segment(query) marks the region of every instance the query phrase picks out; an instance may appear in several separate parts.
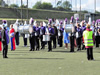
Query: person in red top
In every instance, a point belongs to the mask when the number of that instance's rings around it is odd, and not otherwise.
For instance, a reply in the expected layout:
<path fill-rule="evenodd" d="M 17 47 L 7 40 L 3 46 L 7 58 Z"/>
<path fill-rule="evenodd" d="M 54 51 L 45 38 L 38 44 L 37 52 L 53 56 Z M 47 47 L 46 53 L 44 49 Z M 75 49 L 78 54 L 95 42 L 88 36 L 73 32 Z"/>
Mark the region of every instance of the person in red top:
<path fill-rule="evenodd" d="M 10 26 L 10 33 L 9 31 L 10 36 L 11 46 L 11 51 L 14 51 L 16 49 L 15 40 L 15 31 L 12 24 Z"/>
<path fill-rule="evenodd" d="M 0 51 L 2 51 L 2 46 L 1 37 L 1 33 L 2 27 L 0 27 Z"/>

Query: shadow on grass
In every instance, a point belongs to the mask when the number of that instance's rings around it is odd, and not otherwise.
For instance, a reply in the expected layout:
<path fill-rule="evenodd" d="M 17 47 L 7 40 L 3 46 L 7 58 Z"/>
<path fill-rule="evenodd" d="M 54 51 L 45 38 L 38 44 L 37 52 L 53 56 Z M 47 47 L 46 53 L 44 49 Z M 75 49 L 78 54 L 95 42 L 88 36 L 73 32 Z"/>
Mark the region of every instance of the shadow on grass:
<path fill-rule="evenodd" d="M 7 54 L 10 55 L 28 55 L 26 54 Z"/>
<path fill-rule="evenodd" d="M 65 58 L 8 58 L 11 59 L 41 59 L 44 60 L 42 59 L 51 60 L 63 60 Z"/>
<path fill-rule="evenodd" d="M 28 50 L 15 50 L 18 51 L 30 51 Z"/>
<path fill-rule="evenodd" d="M 30 53 L 28 52 L 13 52 L 16 53 Z"/>
<path fill-rule="evenodd" d="M 64 51 L 53 51 L 51 52 L 56 52 L 67 53 L 76 53 L 76 52 Z"/>
<path fill-rule="evenodd" d="M 100 60 L 96 60 L 96 59 L 93 61 L 100 61 Z"/>
<path fill-rule="evenodd" d="M 24 47 L 26 46 L 18 46 L 20 47 L 27 48 L 31 46 Z"/>

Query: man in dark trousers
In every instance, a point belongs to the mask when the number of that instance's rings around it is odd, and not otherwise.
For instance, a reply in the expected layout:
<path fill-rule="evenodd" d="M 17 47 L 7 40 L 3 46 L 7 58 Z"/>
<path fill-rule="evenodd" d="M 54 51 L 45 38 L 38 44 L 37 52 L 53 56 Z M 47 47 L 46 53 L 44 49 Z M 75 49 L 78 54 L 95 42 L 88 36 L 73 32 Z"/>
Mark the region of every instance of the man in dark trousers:
<path fill-rule="evenodd" d="M 40 29 L 38 25 L 38 23 L 36 23 L 36 31 L 35 35 L 36 39 L 36 50 L 39 50 L 40 48 L 39 41 Z"/>
<path fill-rule="evenodd" d="M 74 52 L 74 33 L 71 33 L 70 36 L 70 52 Z"/>
<path fill-rule="evenodd" d="M 9 58 L 7 57 L 8 47 L 9 41 L 8 30 L 7 30 L 5 25 L 3 23 L 3 29 L 1 33 L 2 38 L 1 41 L 2 39 L 3 49 L 3 58 Z"/>
<path fill-rule="evenodd" d="M 40 35 L 41 45 L 41 49 L 44 49 L 45 47 L 45 42 L 43 40 L 43 35 L 45 35 L 45 27 L 43 26 L 43 22 L 41 22 L 40 25 L 41 26 L 40 29 Z"/>
<path fill-rule="evenodd" d="M 16 42 L 16 46 L 19 46 L 19 32 L 16 32 L 15 37 Z"/>
<path fill-rule="evenodd" d="M 52 51 L 52 39 L 54 38 L 52 38 L 54 35 L 54 30 L 51 26 L 51 24 L 49 24 L 48 27 L 50 39 L 50 41 L 48 41 L 48 52 Z"/>
<path fill-rule="evenodd" d="M 30 51 L 34 51 L 35 49 L 35 35 L 36 27 L 33 25 L 34 21 L 35 20 L 31 19 L 31 23 L 30 23 L 33 29 L 32 33 L 30 33 L 29 42 L 30 40 Z"/>
<path fill-rule="evenodd" d="M 29 34 L 23 34 L 23 35 L 24 47 L 27 47 L 27 37 L 25 35 L 29 36 L 27 35 Z"/>
<path fill-rule="evenodd" d="M 82 22 L 82 26 L 81 27 L 82 31 L 82 35 L 83 35 L 83 33 L 86 29 L 86 27 L 84 23 L 85 22 Z M 82 50 L 86 49 L 85 48 L 85 46 L 83 42 L 82 44 Z M 82 36 L 82 37 L 83 37 L 84 36 Z"/>
<path fill-rule="evenodd" d="M 55 23 L 53 23 L 54 34 L 53 39 L 53 48 L 56 48 L 56 39 L 58 35 L 58 31 L 56 25 L 55 27 Z"/>
<path fill-rule="evenodd" d="M 97 39 L 100 39 L 100 27 L 99 29 L 98 25 L 96 25 L 95 32 L 95 42 L 96 48 L 99 47 L 100 41 Z"/>
<path fill-rule="evenodd" d="M 77 24 L 76 33 L 76 39 L 77 47 L 77 51 L 81 50 L 81 45 L 82 39 L 81 41 L 82 35 L 82 29 L 80 28 L 80 24 Z"/>
<path fill-rule="evenodd" d="M 16 45 L 17 46 L 19 46 L 19 32 L 17 31 L 15 35 Z M 18 22 L 17 24 L 16 22 L 17 28 L 19 26 Z"/>
<path fill-rule="evenodd" d="M 63 45 L 63 33 L 64 29 L 63 26 L 63 22 L 61 20 L 60 25 L 60 29 L 58 31 L 58 39 L 59 47 L 62 47 Z"/>
<path fill-rule="evenodd" d="M 75 28 L 73 24 L 71 21 L 72 26 L 73 25 L 72 30 L 72 32 L 70 34 L 70 52 L 74 52 L 74 44 L 75 32 Z"/>

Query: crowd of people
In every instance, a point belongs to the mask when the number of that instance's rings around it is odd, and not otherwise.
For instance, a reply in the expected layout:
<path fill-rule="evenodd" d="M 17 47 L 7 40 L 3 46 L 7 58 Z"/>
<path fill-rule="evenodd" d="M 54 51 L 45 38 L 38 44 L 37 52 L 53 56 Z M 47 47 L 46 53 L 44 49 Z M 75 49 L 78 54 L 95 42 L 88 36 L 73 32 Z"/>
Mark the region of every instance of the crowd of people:
<path fill-rule="evenodd" d="M 29 51 L 32 51 L 45 49 L 45 45 L 49 44 L 48 45 L 48 52 L 52 51 L 52 49 L 56 49 L 57 46 L 62 47 L 63 47 L 63 42 L 65 45 L 65 49 L 68 49 L 70 47 L 70 52 L 74 52 L 74 47 L 77 47 L 77 51 L 83 50 L 87 49 L 87 56 L 88 60 L 94 60 L 93 55 L 93 49 L 94 43 L 96 47 L 99 47 L 100 41 L 98 40 L 100 37 L 100 31 L 99 22 L 97 21 L 98 22 L 93 21 L 93 23 L 89 24 L 84 21 L 78 22 L 74 24 L 73 21 L 74 21 L 72 17 L 71 16 L 70 24 L 73 26 L 71 32 L 66 32 L 66 27 L 68 23 L 68 21 L 66 17 L 63 23 L 63 21 L 59 21 L 59 24 L 58 22 L 57 24 L 55 19 L 49 19 L 49 21 L 47 25 L 45 26 L 44 27 L 43 22 L 37 23 L 34 25 L 34 19 L 31 19 L 30 25 L 31 25 L 33 29 L 32 32 L 33 33 L 25 34 L 21 34 L 23 35 L 24 45 L 26 47 L 27 47 L 27 43 L 28 35 L 29 35 L 30 48 Z M 16 46 L 19 46 L 19 34 L 20 34 L 17 30 L 17 33 L 14 29 L 13 24 L 10 25 L 9 35 L 8 32 L 6 23 L 7 23 L 4 19 L 2 26 L 4 27 L 0 27 L 0 51 L 2 51 L 2 43 L 3 45 L 3 58 L 8 58 L 7 55 L 9 39 L 10 36 L 11 46 L 11 51 L 14 51 L 16 48 Z M 43 38 L 44 40 L 44 35 L 48 35 L 49 40 L 48 41 L 44 41 Z M 70 45 L 69 47 L 68 45 L 69 43 Z M 79 20 L 77 19 L 76 19 L 77 21 Z M 64 23 L 65 21 L 65 25 Z M 16 25 L 18 25 L 17 23 Z M 52 43 L 53 41 L 53 45 Z"/>

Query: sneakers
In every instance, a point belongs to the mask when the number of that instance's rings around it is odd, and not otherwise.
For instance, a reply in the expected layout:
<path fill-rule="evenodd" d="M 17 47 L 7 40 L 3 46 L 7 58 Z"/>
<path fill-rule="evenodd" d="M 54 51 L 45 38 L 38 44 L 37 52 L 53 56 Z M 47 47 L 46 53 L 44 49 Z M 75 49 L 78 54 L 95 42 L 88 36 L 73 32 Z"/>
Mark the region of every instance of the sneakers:
<path fill-rule="evenodd" d="M 28 50 L 31 51 L 32 51 L 32 49 Z"/>
<path fill-rule="evenodd" d="M 95 61 L 95 59 L 87 59 L 90 61 Z"/>
<path fill-rule="evenodd" d="M 69 48 L 64 48 L 67 49 Z"/>
<path fill-rule="evenodd" d="M 16 45 L 17 48 L 19 45 Z"/>
<path fill-rule="evenodd" d="M 3 56 L 3 58 L 9 58 L 7 56 Z"/>
<path fill-rule="evenodd" d="M 27 47 L 27 45 L 24 45 L 24 47 Z"/>

